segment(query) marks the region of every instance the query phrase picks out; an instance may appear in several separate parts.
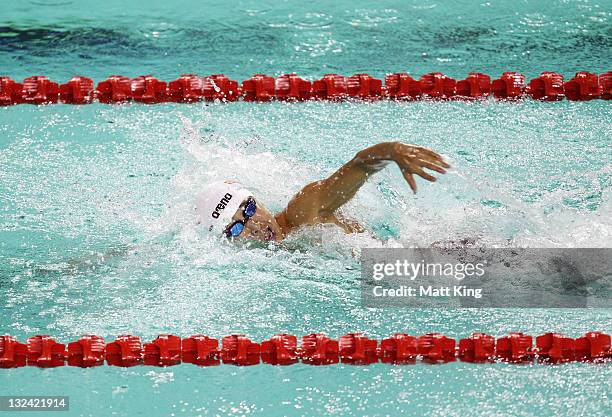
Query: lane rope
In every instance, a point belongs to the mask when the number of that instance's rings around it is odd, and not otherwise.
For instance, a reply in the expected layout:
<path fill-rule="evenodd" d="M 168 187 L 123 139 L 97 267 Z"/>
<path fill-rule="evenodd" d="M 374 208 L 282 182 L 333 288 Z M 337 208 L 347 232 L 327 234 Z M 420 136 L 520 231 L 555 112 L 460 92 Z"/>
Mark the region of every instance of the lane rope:
<path fill-rule="evenodd" d="M 327 74 L 320 79 L 312 81 L 306 80 L 295 74 L 286 74 L 277 78 L 259 73 L 240 83 L 221 74 L 206 76 L 186 74 L 173 81 L 168 82 L 159 80 L 151 75 L 130 78 L 114 74 L 94 87 L 94 80 L 78 75 L 61 85 L 44 76 L 26 77 L 21 84 L 8 77 L 0 77 L 0 106 L 23 104 L 87 104 L 95 102 L 114 104 L 129 102 L 152 104 L 169 102 L 182 103 L 205 101 L 231 102 L 239 100 L 251 102 L 324 100 L 341 101 L 349 99 L 374 101 L 383 99 L 408 101 L 415 100 L 479 100 L 491 97 L 503 100 L 517 100 L 528 98 L 544 101 L 558 101 L 566 99 L 574 101 L 586 101 L 596 99 L 610 100 L 612 96 L 612 70 L 599 75 L 588 72 L 578 72 L 567 83 L 561 73 L 545 72 L 526 83 L 525 75 L 515 72 L 505 72 L 495 80 L 483 73 L 472 72 L 466 79 L 456 80 L 440 72 L 428 73 L 415 80 L 407 73 L 388 74 L 383 81 L 364 73 L 350 76 Z"/>
<path fill-rule="evenodd" d="M 612 363 L 611 336 L 602 332 L 596 331 L 574 339 L 558 333 L 547 333 L 536 337 L 534 346 L 532 336 L 519 332 L 513 332 L 498 338 L 482 333 L 474 333 L 469 337 L 456 340 L 439 333 L 429 333 L 419 336 L 398 333 L 379 341 L 358 333 L 350 333 L 334 340 L 321 333 L 310 334 L 302 337 L 300 347 L 296 336 L 285 334 L 277 334 L 260 343 L 254 342 L 244 335 L 232 335 L 223 337 L 219 347 L 219 340 L 203 335 L 195 335 L 184 338 L 169 334 L 162 334 L 152 341 L 143 344 L 138 336 L 122 335 L 107 344 L 101 336 L 86 335 L 66 345 L 58 342 L 49 335 L 38 335 L 28 338 L 26 343 L 21 343 L 11 336 L 0 336 L 0 368 L 13 368 L 27 366 L 46 368 L 64 366 L 91 367 L 105 365 L 127 367 L 139 365 L 160 366 L 171 366 L 183 363 L 207 366 L 226 364 L 244 366 L 261 364 L 280 365 L 298 364 L 325 365 L 341 363 L 355 365 L 366 365 L 380 362 L 386 364 L 449 363 L 457 360 L 474 363 L 488 363 L 503 362 L 517 364 L 541 363 L 552 364 L 575 362 Z"/>

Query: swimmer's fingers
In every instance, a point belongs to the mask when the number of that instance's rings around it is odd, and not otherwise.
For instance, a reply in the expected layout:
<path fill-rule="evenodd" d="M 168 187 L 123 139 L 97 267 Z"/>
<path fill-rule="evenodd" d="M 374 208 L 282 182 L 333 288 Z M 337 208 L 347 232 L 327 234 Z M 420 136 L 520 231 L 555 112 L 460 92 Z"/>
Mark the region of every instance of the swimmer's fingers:
<path fill-rule="evenodd" d="M 445 168 L 449 168 L 452 166 L 444 160 L 442 156 L 438 155 L 435 159 L 435 163 Z"/>
<path fill-rule="evenodd" d="M 424 179 L 429 181 L 431 182 L 435 182 L 436 180 L 437 179 L 433 176 L 427 173 L 420 168 L 419 167 L 415 167 L 414 169 L 413 167 L 413 172 L 418 175 Z"/>
<path fill-rule="evenodd" d="M 441 155 L 428 148 L 420 146 L 414 145 L 408 145 L 402 144 L 400 153 L 405 157 L 410 158 L 416 158 L 428 161 L 433 163 L 444 168 L 450 168 L 450 166 L 444 159 Z"/>
<path fill-rule="evenodd" d="M 427 160 L 441 166 L 446 168 L 450 168 L 450 165 L 445 161 L 441 155 L 427 148 L 419 146 L 412 146 L 413 153 L 415 151 L 420 159 Z"/>
<path fill-rule="evenodd" d="M 441 166 L 431 162 L 421 159 L 420 158 L 419 163 L 419 164 L 424 167 L 435 171 L 442 174 L 446 173 L 446 170 L 442 167 Z"/>
<path fill-rule="evenodd" d="M 445 168 L 450 168 L 450 165 L 444 160 L 442 156 L 433 151 L 430 150 L 426 148 L 422 148 L 424 155 L 422 155 L 420 159 L 427 160 Z"/>
<path fill-rule="evenodd" d="M 422 168 L 427 168 L 443 174 L 447 171 L 441 166 L 433 162 L 420 158 L 415 160 L 409 157 L 410 158 L 404 158 L 402 168 L 416 174 L 429 181 L 435 181 L 435 177 L 425 172 Z"/>
<path fill-rule="evenodd" d="M 402 173 L 404 177 L 408 183 L 414 194 L 415 192 L 416 194 L 417 188 L 416 182 L 410 171 L 406 169 L 402 169 Z"/>

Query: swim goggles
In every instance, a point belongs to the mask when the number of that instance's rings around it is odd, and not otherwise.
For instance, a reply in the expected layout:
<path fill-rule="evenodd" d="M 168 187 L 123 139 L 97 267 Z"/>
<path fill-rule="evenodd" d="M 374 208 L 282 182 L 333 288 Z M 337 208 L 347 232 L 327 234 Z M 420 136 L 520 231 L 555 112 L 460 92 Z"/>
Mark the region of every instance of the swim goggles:
<path fill-rule="evenodd" d="M 238 237 L 242 232 L 248 219 L 252 217 L 256 212 L 256 204 L 255 200 L 250 196 L 246 201 L 245 207 L 243 211 L 244 220 L 237 220 L 231 223 L 225 230 L 226 235 L 228 238 L 233 237 Z"/>

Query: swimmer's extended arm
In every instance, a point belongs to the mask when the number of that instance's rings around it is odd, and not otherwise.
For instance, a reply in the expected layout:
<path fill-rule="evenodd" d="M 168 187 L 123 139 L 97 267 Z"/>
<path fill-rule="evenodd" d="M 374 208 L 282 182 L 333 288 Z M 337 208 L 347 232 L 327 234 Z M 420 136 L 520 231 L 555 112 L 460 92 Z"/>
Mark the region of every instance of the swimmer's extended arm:
<path fill-rule="evenodd" d="M 384 168 L 388 162 L 393 161 L 398 165 L 405 179 L 415 194 L 417 189 L 413 173 L 429 181 L 436 181 L 435 177 L 425 172 L 424 167 L 443 174 L 449 166 L 440 155 L 426 148 L 395 142 L 384 142 L 365 149 L 357 153 L 355 157 L 326 179 L 308 184 L 297 194 L 292 199 L 285 210 L 276 217 L 280 224 L 288 229 L 305 224 L 313 224 L 330 222 L 338 224 L 344 227 L 344 222 L 335 215 L 336 210 L 349 201 L 366 181 L 368 177 Z"/>

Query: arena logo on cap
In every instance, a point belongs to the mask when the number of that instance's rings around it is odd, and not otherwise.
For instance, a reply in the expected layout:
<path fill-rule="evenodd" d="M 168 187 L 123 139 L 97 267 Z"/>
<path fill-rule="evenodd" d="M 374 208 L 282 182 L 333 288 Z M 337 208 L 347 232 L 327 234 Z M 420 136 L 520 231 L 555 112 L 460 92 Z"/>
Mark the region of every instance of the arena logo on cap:
<path fill-rule="evenodd" d="M 224 197 L 221 199 L 219 203 L 216 207 L 212 214 L 212 217 L 216 219 L 220 216 L 220 211 L 223 210 L 232 198 L 232 194 L 228 193 L 226 193 Z"/>

